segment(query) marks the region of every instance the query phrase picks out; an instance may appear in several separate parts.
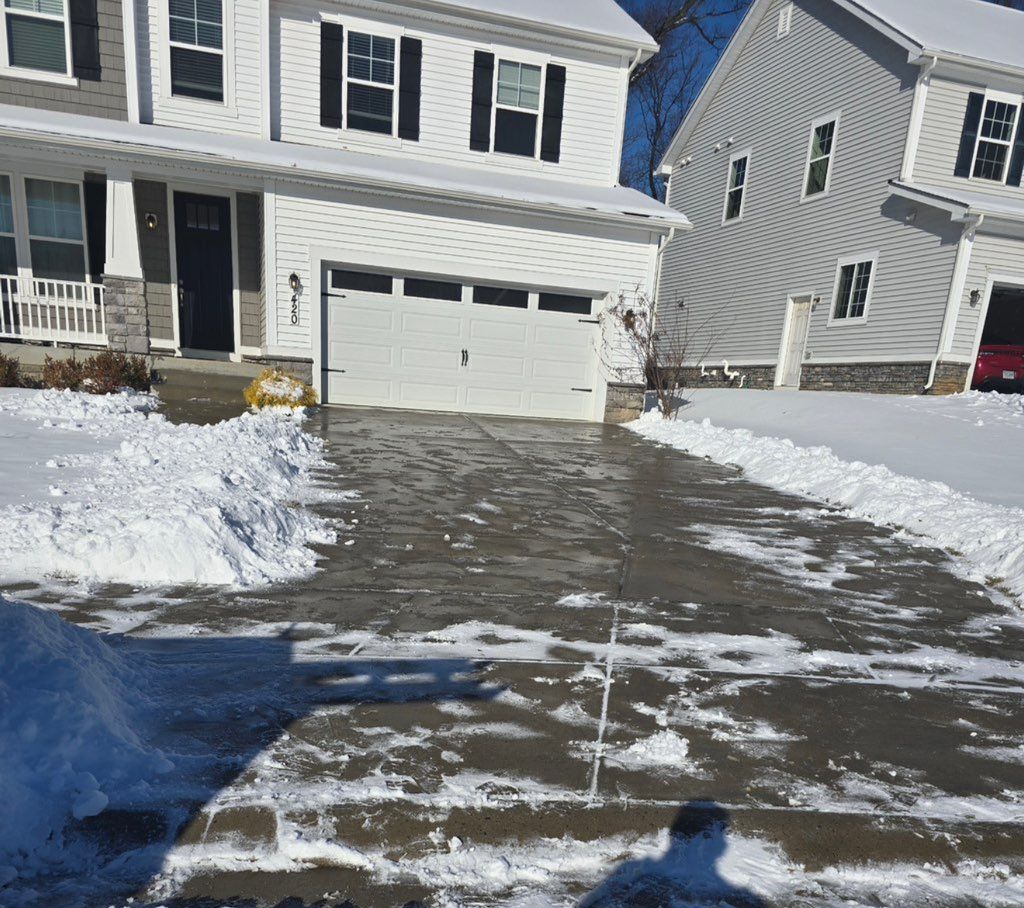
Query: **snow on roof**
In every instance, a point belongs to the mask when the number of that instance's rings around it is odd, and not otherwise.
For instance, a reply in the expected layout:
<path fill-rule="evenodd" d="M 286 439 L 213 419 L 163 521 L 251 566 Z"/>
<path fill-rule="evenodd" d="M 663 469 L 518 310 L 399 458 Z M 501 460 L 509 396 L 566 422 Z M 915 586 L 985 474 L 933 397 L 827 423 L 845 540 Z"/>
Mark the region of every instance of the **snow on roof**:
<path fill-rule="evenodd" d="M 983 0 L 852 0 L 853 4 L 882 20 L 925 50 L 1017 67 L 1024 67 L 1024 13 Z"/>
<path fill-rule="evenodd" d="M 421 0 L 424 4 L 434 8 L 483 13 L 493 17 L 570 30 L 594 37 L 613 40 L 653 50 L 658 47 L 653 38 L 613 0 Z"/>
<path fill-rule="evenodd" d="M 963 210 L 957 212 L 962 218 L 980 214 L 989 217 L 1024 221 L 1024 201 L 964 190 L 957 188 L 953 189 L 894 180 L 889 183 L 896 194 L 928 204 L 937 205 L 943 208 L 957 208 Z"/>
<path fill-rule="evenodd" d="M 682 214 L 639 192 L 625 187 L 593 185 L 475 167 L 436 163 L 397 156 L 386 156 L 158 126 L 135 124 L 71 114 L 48 113 L 43 118 L 34 109 L 0 104 L 0 137 L 142 156 L 146 158 L 225 167 L 282 179 L 323 184 L 344 184 L 362 188 L 432 195 L 455 201 L 497 203 L 597 219 L 642 222 L 643 226 L 689 228 L 691 223 Z"/>

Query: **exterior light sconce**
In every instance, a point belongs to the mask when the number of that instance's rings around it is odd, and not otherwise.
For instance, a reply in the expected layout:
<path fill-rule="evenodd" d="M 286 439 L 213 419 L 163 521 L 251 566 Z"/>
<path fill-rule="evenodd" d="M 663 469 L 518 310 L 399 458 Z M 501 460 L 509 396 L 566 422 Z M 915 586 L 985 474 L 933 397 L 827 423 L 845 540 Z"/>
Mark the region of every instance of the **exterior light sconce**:
<path fill-rule="evenodd" d="M 973 289 L 970 294 L 970 304 L 975 307 L 980 304 L 981 298 L 981 291 L 977 289 Z"/>
<path fill-rule="evenodd" d="M 297 292 L 301 286 L 301 282 L 299 276 L 293 272 L 289 278 L 289 286 L 293 292 Z"/>
<path fill-rule="evenodd" d="M 159 224 L 159 220 L 156 214 L 152 213 L 146 213 L 144 217 L 144 221 L 147 229 L 151 231 L 155 230 Z"/>
<path fill-rule="evenodd" d="M 916 208 L 910 210 L 906 216 L 905 222 L 909 225 L 915 224 L 918 217 L 918 211 Z"/>

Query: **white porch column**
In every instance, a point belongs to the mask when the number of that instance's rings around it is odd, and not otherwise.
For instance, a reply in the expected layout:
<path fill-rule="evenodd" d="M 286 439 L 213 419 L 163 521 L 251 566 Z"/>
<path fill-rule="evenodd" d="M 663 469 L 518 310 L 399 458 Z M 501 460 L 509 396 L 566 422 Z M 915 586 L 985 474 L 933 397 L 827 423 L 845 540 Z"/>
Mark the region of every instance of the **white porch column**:
<path fill-rule="evenodd" d="M 111 168 L 107 173 L 106 250 L 105 275 L 140 281 L 143 277 L 135 209 L 133 183 L 131 171 L 126 168 Z"/>

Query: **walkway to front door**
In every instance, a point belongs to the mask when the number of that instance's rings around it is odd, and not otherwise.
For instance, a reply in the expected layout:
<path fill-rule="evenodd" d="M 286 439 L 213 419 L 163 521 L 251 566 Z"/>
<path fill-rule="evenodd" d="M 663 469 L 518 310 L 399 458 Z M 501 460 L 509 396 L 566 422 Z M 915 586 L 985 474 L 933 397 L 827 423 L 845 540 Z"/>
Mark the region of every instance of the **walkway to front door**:
<path fill-rule="evenodd" d="M 234 352 L 233 283 L 230 202 L 228 198 L 176 192 L 174 198 L 176 256 L 177 266 L 180 344 L 183 349 L 227 353 Z"/>

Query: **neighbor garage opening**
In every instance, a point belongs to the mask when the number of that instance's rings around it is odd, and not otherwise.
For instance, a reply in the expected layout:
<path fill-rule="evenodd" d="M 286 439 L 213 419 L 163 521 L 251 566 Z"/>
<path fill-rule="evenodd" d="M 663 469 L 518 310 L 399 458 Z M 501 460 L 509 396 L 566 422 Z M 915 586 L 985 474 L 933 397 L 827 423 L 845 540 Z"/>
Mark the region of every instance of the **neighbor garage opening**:
<path fill-rule="evenodd" d="M 973 383 L 974 388 L 982 390 L 1016 392 L 1024 392 L 1024 288 L 998 284 L 993 287 L 983 332 Z"/>
<path fill-rule="evenodd" d="M 489 284 L 441 274 L 404 274 L 334 263 L 323 265 L 322 363 L 324 399 L 327 403 L 579 420 L 598 420 L 600 327 L 593 315 L 602 297 L 592 292 L 575 292 L 555 286 Z"/>

